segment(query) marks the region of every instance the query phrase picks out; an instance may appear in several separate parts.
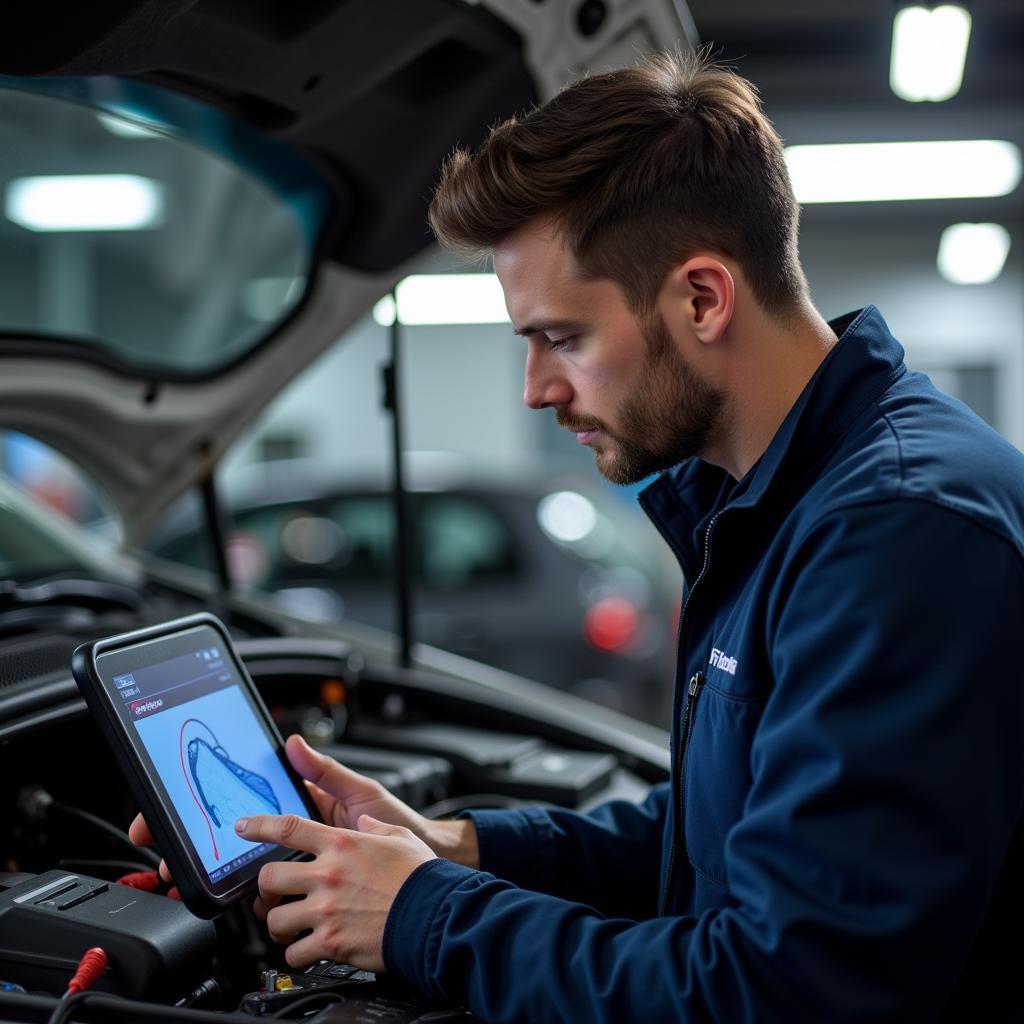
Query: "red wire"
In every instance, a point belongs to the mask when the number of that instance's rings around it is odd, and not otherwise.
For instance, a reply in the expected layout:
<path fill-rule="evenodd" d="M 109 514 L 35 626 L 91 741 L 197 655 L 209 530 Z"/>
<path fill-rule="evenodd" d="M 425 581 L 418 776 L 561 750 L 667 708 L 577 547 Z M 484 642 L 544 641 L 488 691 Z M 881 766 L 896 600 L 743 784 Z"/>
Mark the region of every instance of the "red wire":
<path fill-rule="evenodd" d="M 68 986 L 68 993 L 76 993 L 88 989 L 100 976 L 108 965 L 109 960 L 106 952 L 101 947 L 94 947 L 86 951 L 79 963 L 77 971 Z"/>
<path fill-rule="evenodd" d="M 145 871 L 126 874 L 116 880 L 116 884 L 146 891 L 156 891 L 163 882 L 156 871 Z M 176 886 L 172 886 L 165 894 L 169 899 L 181 900 L 180 892 Z"/>
<path fill-rule="evenodd" d="M 179 753 L 182 771 L 191 794 L 200 813 L 206 822 L 210 833 L 211 842 L 213 846 L 213 855 L 216 860 L 220 859 L 212 824 L 209 819 L 203 806 L 196 794 L 189 779 L 185 768 L 183 739 L 186 726 L 193 721 L 207 729 L 206 724 L 195 718 L 189 718 L 184 721 L 181 727 L 179 735 Z"/>
<path fill-rule="evenodd" d="M 155 891 L 161 883 L 158 873 L 155 871 L 145 871 L 143 872 L 135 872 L 127 874 L 117 879 L 115 883 L 125 886 L 145 891 Z"/>

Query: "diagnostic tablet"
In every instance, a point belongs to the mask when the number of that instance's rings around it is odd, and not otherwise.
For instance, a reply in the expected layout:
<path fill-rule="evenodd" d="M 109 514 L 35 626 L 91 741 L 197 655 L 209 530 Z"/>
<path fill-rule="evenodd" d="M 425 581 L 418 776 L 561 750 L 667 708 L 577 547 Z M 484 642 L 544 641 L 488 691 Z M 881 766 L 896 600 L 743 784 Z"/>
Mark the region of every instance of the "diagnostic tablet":
<path fill-rule="evenodd" d="M 204 613 L 79 646 L 72 656 L 72 672 L 89 707 L 115 755 L 187 907 L 201 917 L 213 917 L 253 890 L 260 867 L 268 862 L 305 856 L 274 844 L 249 842 L 235 834 L 234 823 L 240 817 L 261 814 L 291 814 L 321 820 L 306 787 L 288 763 L 280 734 L 220 621 L 215 616 Z"/>

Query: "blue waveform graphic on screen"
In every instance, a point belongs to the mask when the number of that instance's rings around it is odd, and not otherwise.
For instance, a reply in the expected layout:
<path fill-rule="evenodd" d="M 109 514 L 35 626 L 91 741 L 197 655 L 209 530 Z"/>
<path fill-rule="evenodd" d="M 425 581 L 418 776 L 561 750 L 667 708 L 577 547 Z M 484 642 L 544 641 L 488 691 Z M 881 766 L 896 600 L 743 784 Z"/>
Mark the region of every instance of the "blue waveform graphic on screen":
<path fill-rule="evenodd" d="M 230 828 L 238 818 L 258 814 L 280 814 L 282 809 L 273 788 L 266 778 L 235 763 L 221 745 L 213 746 L 204 739 L 196 737 L 188 741 L 187 751 L 189 770 L 198 794 L 208 814 L 219 829 L 226 823 Z"/>

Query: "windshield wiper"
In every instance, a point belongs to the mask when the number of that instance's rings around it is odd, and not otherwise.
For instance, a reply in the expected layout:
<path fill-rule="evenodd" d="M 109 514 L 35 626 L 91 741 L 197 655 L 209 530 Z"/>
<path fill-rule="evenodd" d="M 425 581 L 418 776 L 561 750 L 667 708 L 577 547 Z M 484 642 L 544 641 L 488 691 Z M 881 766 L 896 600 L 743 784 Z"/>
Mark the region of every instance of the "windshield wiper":
<path fill-rule="evenodd" d="M 135 589 L 125 585 L 108 581 L 74 578 L 70 579 L 59 579 L 23 586 L 12 580 L 0 580 L 0 614 L 10 611 L 51 606 L 69 607 L 97 612 L 116 610 L 138 611 L 142 599 Z"/>
<path fill-rule="evenodd" d="M 94 626 L 96 617 L 105 613 L 130 612 L 134 618 L 141 606 L 141 596 L 132 588 L 113 582 L 74 578 L 52 580 L 22 587 L 12 580 L 0 580 L 0 638 L 47 631 L 84 629 Z"/>

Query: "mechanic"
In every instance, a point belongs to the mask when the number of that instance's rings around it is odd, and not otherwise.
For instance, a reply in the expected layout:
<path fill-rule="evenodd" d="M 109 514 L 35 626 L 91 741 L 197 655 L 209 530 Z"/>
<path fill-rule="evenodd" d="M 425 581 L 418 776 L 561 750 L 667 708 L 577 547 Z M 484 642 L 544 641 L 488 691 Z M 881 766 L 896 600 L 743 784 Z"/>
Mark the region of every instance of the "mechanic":
<path fill-rule="evenodd" d="M 294 967 L 325 957 L 399 973 L 428 992 L 466 1003 L 487 1021 L 686 1021 L 1019 1020 L 1024 1015 L 1020 828 L 1024 795 L 1024 690 L 1020 673 L 1024 616 L 1024 457 L 969 411 L 904 366 L 902 350 L 873 306 L 829 324 L 812 307 L 797 251 L 798 212 L 779 141 L 748 81 L 698 57 L 657 56 L 637 67 L 583 79 L 523 118 L 499 125 L 476 152 L 457 151 L 446 165 L 430 213 L 437 238 L 455 250 L 491 254 L 516 332 L 526 339 L 525 401 L 576 433 L 608 480 L 629 484 L 661 470 L 640 500 L 679 558 L 688 584 L 680 631 L 671 782 L 654 788 L 643 805 L 614 801 L 589 814 L 539 809 L 474 812 L 457 821 L 429 822 L 369 781 L 290 738 L 289 758 L 311 784 L 328 825 L 272 816 L 239 822 L 241 835 L 315 853 L 314 861 L 264 867 L 256 909 Z"/>

